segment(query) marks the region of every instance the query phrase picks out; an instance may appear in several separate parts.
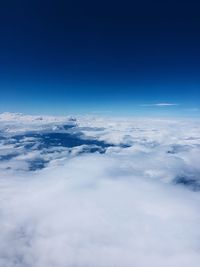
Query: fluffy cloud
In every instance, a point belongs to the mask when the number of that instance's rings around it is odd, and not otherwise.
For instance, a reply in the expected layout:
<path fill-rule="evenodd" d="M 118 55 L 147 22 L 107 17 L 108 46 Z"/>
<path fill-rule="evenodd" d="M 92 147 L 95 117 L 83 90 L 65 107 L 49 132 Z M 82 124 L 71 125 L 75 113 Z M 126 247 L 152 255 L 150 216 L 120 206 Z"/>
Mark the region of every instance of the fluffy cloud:
<path fill-rule="evenodd" d="M 89 267 L 134 266 L 141 267 L 160 266 L 180 267 L 199 266 L 200 258 L 199 232 L 200 216 L 200 195 L 198 191 L 200 168 L 199 154 L 200 150 L 199 122 L 195 121 L 128 120 L 121 120 L 94 118 L 78 118 L 73 133 L 84 133 L 83 139 L 92 139 L 114 144 L 107 147 L 105 153 L 86 151 L 86 153 L 76 153 L 66 156 L 65 151 L 68 149 L 61 146 L 60 150 L 54 147 L 48 148 L 49 157 L 51 148 L 53 153 L 48 165 L 44 169 L 32 172 L 25 168 L 15 168 L 16 161 L 26 164 L 28 155 L 34 159 L 36 153 L 43 154 L 37 148 L 24 155 L 25 151 L 23 147 L 18 157 L 3 161 L 11 164 L 9 169 L 2 167 L 0 175 L 0 266 L 9 267 L 45 267 L 49 266 L 64 267 Z M 13 135 L 12 126 L 8 119 L 2 127 L 3 137 Z M 52 121 L 47 124 L 37 124 L 37 131 L 43 132 L 52 129 Z M 63 132 L 62 125 L 66 124 L 66 120 L 60 122 L 56 129 Z M 32 130 L 37 123 L 33 120 L 27 128 Z M 73 151 L 82 151 L 80 146 L 72 148 Z M 4 148 L 4 155 L 7 148 L 12 153 L 13 146 Z M 2 142 L 2 149 L 6 144 Z M 72 129 L 66 130 L 71 133 Z"/>

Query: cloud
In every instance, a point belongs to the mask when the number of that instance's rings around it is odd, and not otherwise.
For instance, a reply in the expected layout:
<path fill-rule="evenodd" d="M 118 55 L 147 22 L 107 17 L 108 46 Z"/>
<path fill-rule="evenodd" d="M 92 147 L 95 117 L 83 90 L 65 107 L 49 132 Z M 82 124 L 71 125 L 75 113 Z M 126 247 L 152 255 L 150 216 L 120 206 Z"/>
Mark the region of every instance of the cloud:
<path fill-rule="evenodd" d="M 158 103 L 154 105 L 161 107 L 168 106 L 176 106 L 179 104 L 173 103 Z"/>
<path fill-rule="evenodd" d="M 143 104 L 140 106 L 148 106 L 163 107 L 167 107 L 180 105 L 176 103 L 168 103 L 164 102 L 162 103 L 148 104 Z"/>
<path fill-rule="evenodd" d="M 0 266 L 11 267 L 18 266 L 22 267 L 29 266 L 33 267 L 52 266 L 64 267 L 69 266 L 109 266 L 131 266 L 135 264 L 139 267 L 148 266 L 149 262 L 155 266 L 198 266 L 200 258 L 199 252 L 199 206 L 200 196 L 180 187 L 160 182 L 164 177 L 173 175 L 182 168 L 181 162 L 174 160 L 168 162 L 172 169 L 164 169 L 165 159 L 152 158 L 152 154 L 146 157 L 142 153 L 134 155 L 86 155 L 71 159 L 63 165 L 47 169 L 39 173 L 14 176 L 1 179 L 1 217 Z"/>
<path fill-rule="evenodd" d="M 200 260 L 199 228 L 200 218 L 200 193 L 194 191 L 198 188 L 200 169 L 200 125 L 197 121 L 134 119 L 120 120 L 85 117 L 77 120 L 78 130 L 82 130 L 87 137 L 108 142 L 112 141 L 115 146 L 109 147 L 105 154 L 94 153 L 76 154 L 66 157 L 65 150 L 52 147 L 50 163 L 47 167 L 39 171 L 31 172 L 23 168 L 16 170 L 15 165 L 19 166 L 13 159 L 9 160 L 14 166 L 9 169 L 2 167 L 0 174 L 0 266 L 9 267 L 47 267 L 51 266 L 62 267 L 94 267 L 130 267 L 134 266 L 143 267 L 153 266 L 158 267 L 186 267 L 190 266 L 198 267 Z M 24 124 L 23 129 L 34 130 L 42 132 L 52 129 L 52 122 L 44 124 L 44 120 L 38 123 L 34 121 L 28 125 Z M 20 131 L 21 122 L 16 121 L 13 125 L 8 122 L 1 126 L 1 133 L 8 137 L 15 131 Z M 39 153 L 37 149 L 28 155 L 20 155 L 20 162 L 25 164 L 27 159 L 39 154 L 46 157 L 46 149 Z M 2 149 L 7 145 L 1 139 L 0 154 Z M 7 148 L 10 154 L 13 150 L 13 145 Z M 61 126 L 67 122 L 61 122 L 59 129 L 63 131 Z M 20 154 L 26 152 L 21 147 Z M 124 143 L 128 146 L 119 146 Z"/>

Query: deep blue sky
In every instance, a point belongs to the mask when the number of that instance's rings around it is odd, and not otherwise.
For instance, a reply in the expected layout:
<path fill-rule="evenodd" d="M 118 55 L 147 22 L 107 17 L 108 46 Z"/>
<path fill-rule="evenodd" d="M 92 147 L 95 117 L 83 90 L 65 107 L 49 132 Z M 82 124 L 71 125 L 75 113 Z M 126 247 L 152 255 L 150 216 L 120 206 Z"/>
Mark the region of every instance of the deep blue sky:
<path fill-rule="evenodd" d="M 54 1 L 33 0 L 27 1 L 7 1 L 0 2 L 0 112 L 7 111 L 34 113 L 63 114 L 72 113 L 96 113 L 142 115 L 152 114 L 161 115 L 198 115 L 200 106 L 200 18 L 199 14 L 200 6 L 197 1 L 83 1 Z M 153 104 L 168 103 L 179 104 L 172 106 L 162 106 Z"/>

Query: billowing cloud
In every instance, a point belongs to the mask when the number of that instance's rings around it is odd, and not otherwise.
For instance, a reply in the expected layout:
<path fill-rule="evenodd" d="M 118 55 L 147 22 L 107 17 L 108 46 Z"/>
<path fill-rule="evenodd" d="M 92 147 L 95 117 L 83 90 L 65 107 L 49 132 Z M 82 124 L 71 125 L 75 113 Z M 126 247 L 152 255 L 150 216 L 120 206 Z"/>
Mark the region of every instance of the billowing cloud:
<path fill-rule="evenodd" d="M 3 119 L 1 125 L 0 155 L 5 156 L 0 165 L 0 266 L 7 267 L 47 267 L 51 266 L 62 267 L 94 267 L 122 267 L 147 267 L 151 266 L 160 267 L 198 267 L 200 260 L 199 228 L 200 220 L 200 156 L 200 127 L 199 121 L 152 120 L 130 119 L 125 120 L 94 118 L 60 119 L 48 119 L 36 120 L 30 116 L 27 123 L 24 116 L 21 120 L 18 115 L 18 120 Z M 38 133 L 48 139 L 51 133 L 59 133 L 66 134 L 65 138 L 76 135 L 85 140 L 97 141 L 107 144 L 103 153 L 98 150 L 85 149 L 80 143 L 70 148 L 64 145 L 60 139 L 52 141 L 49 146 L 41 146 L 42 139 L 38 139 Z M 40 158 L 49 161 L 43 168 L 32 171 L 27 167 L 28 161 Z M 14 136 L 25 135 L 24 139 L 18 139 L 17 149 Z M 11 157 L 5 157 L 17 151 L 20 153 Z M 87 147 L 94 146 L 90 142 Z M 30 131 L 32 135 L 27 136 Z"/>

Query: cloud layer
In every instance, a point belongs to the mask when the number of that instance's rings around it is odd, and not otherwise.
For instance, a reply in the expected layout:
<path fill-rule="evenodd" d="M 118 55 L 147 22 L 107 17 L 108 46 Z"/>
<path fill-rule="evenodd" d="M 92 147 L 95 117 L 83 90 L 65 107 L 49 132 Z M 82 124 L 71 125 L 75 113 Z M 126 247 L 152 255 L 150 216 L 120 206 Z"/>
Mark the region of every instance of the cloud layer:
<path fill-rule="evenodd" d="M 77 118 L 73 128 L 73 133 L 82 133 L 81 139 L 102 141 L 110 145 L 103 154 L 98 151 L 86 151 L 82 154 L 74 151 L 82 151 L 82 146 L 73 147 L 70 155 L 63 153 L 67 149 L 62 146 L 52 147 L 53 155 L 46 166 L 41 170 L 31 171 L 22 166 L 26 164 L 29 153 L 42 153 L 37 147 L 28 152 L 23 146 L 21 152 L 26 154 L 5 160 L 1 163 L 0 184 L 0 266 L 9 267 L 47 267 L 51 266 L 62 267 L 112 267 L 131 266 L 142 267 L 169 267 L 198 267 L 200 260 L 199 230 L 200 218 L 200 201 L 199 186 L 200 162 L 199 158 L 200 146 L 199 121 L 135 120 L 121 120 L 94 118 L 89 118 Z M 62 126 L 69 122 L 69 118 L 64 118 L 60 121 L 43 118 L 39 122 L 32 117 L 29 124 L 23 117 L 24 123 L 22 127 L 18 126 L 23 123 L 18 116 L 18 120 L 3 119 L 1 123 L 1 136 L 5 138 L 18 134 L 33 131 L 42 133 L 51 131 L 72 133 L 72 129 L 63 130 Z M 4 138 L 1 142 L 1 149 L 5 154 L 5 149 L 12 151 L 14 144 L 8 148 Z M 16 168 L 17 163 L 21 164 L 21 168 Z M 186 182 L 181 182 L 180 178 L 184 178 Z"/>

